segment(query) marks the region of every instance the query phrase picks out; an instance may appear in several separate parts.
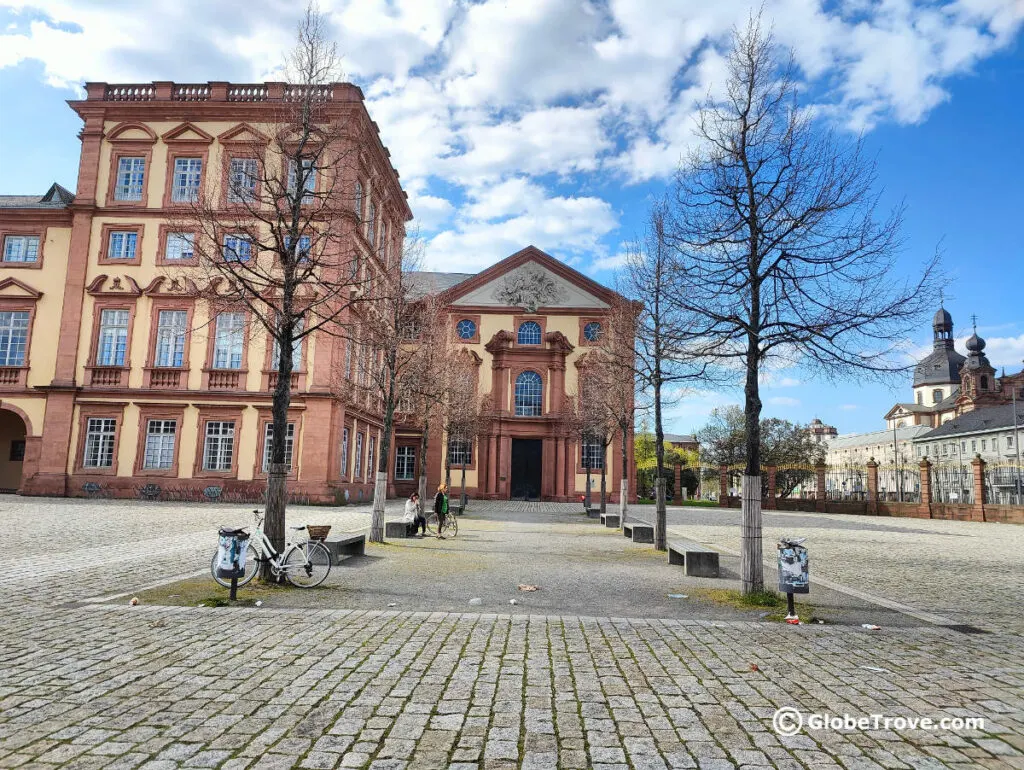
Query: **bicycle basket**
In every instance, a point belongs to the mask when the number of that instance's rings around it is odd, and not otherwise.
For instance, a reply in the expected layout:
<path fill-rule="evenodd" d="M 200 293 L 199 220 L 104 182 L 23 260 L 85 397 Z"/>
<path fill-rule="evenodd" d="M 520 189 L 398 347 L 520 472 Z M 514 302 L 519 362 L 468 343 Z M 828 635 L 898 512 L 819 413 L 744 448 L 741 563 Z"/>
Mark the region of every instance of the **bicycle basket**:
<path fill-rule="evenodd" d="M 324 540 L 326 539 L 331 528 L 331 525 L 307 525 L 308 536 L 310 540 Z"/>

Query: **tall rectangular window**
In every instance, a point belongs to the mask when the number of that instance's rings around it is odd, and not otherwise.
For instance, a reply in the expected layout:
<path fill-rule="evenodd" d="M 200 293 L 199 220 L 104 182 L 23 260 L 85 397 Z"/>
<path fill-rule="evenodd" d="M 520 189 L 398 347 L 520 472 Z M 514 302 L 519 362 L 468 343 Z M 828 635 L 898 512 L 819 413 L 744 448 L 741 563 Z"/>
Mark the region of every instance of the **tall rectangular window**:
<path fill-rule="evenodd" d="M 96 364 L 100 366 L 123 366 L 125 362 L 127 343 L 129 314 L 128 310 L 105 309 L 101 311 Z"/>
<path fill-rule="evenodd" d="M 307 235 L 301 235 L 298 239 L 296 250 L 296 261 L 301 262 L 309 259 L 312 241 L 311 236 Z M 290 250 L 291 244 L 291 236 L 285 236 L 285 248 Z"/>
<path fill-rule="evenodd" d="M 254 202 L 257 185 L 258 173 L 257 160 L 253 158 L 232 158 L 229 167 L 228 192 L 228 201 L 232 203 Z"/>
<path fill-rule="evenodd" d="M 472 442 L 464 439 L 450 438 L 448 443 L 449 465 L 453 466 L 472 465 Z"/>
<path fill-rule="evenodd" d="M 591 437 L 585 437 L 582 444 L 582 452 L 581 463 L 584 468 L 588 467 L 592 470 L 601 470 L 604 466 L 604 448 L 599 441 Z"/>
<path fill-rule="evenodd" d="M 241 369 L 243 356 L 245 315 L 241 312 L 226 312 L 218 314 L 216 322 L 213 362 L 213 369 Z"/>
<path fill-rule="evenodd" d="M 253 247 L 252 241 L 246 236 L 242 235 L 227 235 L 224 237 L 223 250 L 223 257 L 226 262 L 247 262 L 252 257 Z"/>
<path fill-rule="evenodd" d="M 267 423 L 265 430 L 265 435 L 262 468 L 263 473 L 267 473 L 271 459 L 271 446 L 273 438 L 273 423 Z M 294 441 L 294 431 L 295 427 L 294 423 L 287 423 L 287 427 L 285 437 L 285 465 L 290 472 L 292 466 L 292 462 Z"/>
<path fill-rule="evenodd" d="M 354 469 L 353 474 L 354 478 L 362 478 L 363 448 L 363 444 L 364 434 L 360 432 L 356 434 L 355 445 Z"/>
<path fill-rule="evenodd" d="M 0 366 L 6 366 L 11 367 L 24 365 L 28 339 L 29 311 L 1 311 L 0 316 Z"/>
<path fill-rule="evenodd" d="M 348 471 L 349 449 L 349 428 L 343 428 L 341 447 L 340 470 L 340 475 L 345 476 Z"/>
<path fill-rule="evenodd" d="M 27 235 L 8 235 L 4 237 L 3 252 L 3 261 L 13 263 L 35 263 L 38 259 L 39 246 L 40 240 L 39 236 Z"/>
<path fill-rule="evenodd" d="M 172 182 L 172 202 L 179 203 L 195 202 L 198 198 L 202 176 L 202 158 L 175 158 Z"/>
<path fill-rule="evenodd" d="M 203 455 L 203 469 L 210 471 L 230 471 L 232 467 L 235 430 L 235 423 L 231 421 L 208 421 L 206 426 Z"/>
<path fill-rule="evenodd" d="M 185 345 L 187 316 L 187 312 L 182 310 L 161 310 L 158 314 L 156 349 L 154 365 L 158 367 L 183 367 L 183 356 Z"/>
<path fill-rule="evenodd" d="M 86 427 L 85 448 L 82 466 L 90 468 L 108 468 L 113 466 L 114 449 L 116 429 L 116 420 L 111 418 L 88 418 Z"/>
<path fill-rule="evenodd" d="M 396 448 L 395 475 L 395 480 L 413 480 L 415 471 L 415 448 L 412 446 L 402 446 Z"/>
<path fill-rule="evenodd" d="M 133 231 L 113 231 L 109 233 L 107 258 L 112 260 L 116 259 L 121 260 L 135 260 L 137 243 L 137 233 Z"/>
<path fill-rule="evenodd" d="M 316 184 L 316 171 L 312 159 L 308 158 L 302 158 L 303 190 L 302 203 L 307 204 L 313 201 Z M 289 163 L 288 186 L 288 192 L 294 195 L 297 191 L 298 187 L 298 167 L 296 162 L 293 158 Z"/>
<path fill-rule="evenodd" d="M 367 473 L 372 477 L 375 473 L 374 462 L 375 458 L 376 436 L 370 436 L 368 441 L 367 458 Z"/>
<path fill-rule="evenodd" d="M 143 468 L 153 470 L 164 470 L 172 468 L 173 464 L 176 433 L 176 420 L 156 419 L 150 419 L 147 423 Z"/>
<path fill-rule="evenodd" d="M 168 261 L 191 260 L 195 258 L 195 235 L 192 233 L 169 233 L 167 236 L 164 259 Z"/>
<path fill-rule="evenodd" d="M 366 228 L 365 232 L 366 238 L 371 247 L 376 247 L 377 208 L 375 203 L 371 198 L 369 205 L 369 212 L 366 223 Z"/>
<path fill-rule="evenodd" d="M 143 197 L 143 192 L 145 172 L 145 157 L 121 157 L 118 161 L 117 174 L 114 195 L 114 199 L 118 201 L 141 201 Z"/>
<path fill-rule="evenodd" d="M 292 366 L 293 370 L 297 370 L 301 369 L 302 361 L 302 339 L 301 337 L 292 341 Z M 278 371 L 281 349 L 279 340 L 274 337 L 270 365 L 271 371 Z M 303 319 L 298 319 L 293 328 L 293 337 L 302 333 L 303 329 Z"/>

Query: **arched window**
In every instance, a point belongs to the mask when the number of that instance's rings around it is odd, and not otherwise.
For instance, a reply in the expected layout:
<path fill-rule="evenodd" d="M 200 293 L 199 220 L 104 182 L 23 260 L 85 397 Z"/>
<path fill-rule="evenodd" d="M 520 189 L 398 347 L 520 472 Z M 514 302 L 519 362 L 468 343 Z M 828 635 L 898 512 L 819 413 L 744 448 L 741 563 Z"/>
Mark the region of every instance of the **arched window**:
<path fill-rule="evenodd" d="M 543 386 L 541 377 L 538 373 L 531 371 L 524 371 L 515 380 L 515 416 L 541 416 Z"/>
<path fill-rule="evenodd" d="M 586 340 L 590 342 L 597 342 L 600 338 L 602 334 L 602 325 L 598 322 L 589 322 L 584 327 L 583 333 Z"/>
<path fill-rule="evenodd" d="M 476 334 L 476 324 L 471 319 L 461 319 L 457 325 L 457 332 L 460 339 L 466 340 L 473 339 Z"/>
<path fill-rule="evenodd" d="M 541 344 L 541 327 L 536 321 L 527 321 L 522 323 L 519 327 L 517 335 L 517 343 L 522 344 L 537 345 Z"/>

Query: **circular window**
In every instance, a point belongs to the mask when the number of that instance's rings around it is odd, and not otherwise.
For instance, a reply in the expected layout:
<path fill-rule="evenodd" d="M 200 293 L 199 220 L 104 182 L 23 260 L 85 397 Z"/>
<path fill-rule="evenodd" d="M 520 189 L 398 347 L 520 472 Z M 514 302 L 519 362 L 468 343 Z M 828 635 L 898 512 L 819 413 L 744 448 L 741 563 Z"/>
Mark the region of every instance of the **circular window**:
<path fill-rule="evenodd" d="M 600 339 L 602 332 L 602 328 L 600 322 L 589 322 L 584 327 L 583 333 L 586 340 L 590 342 L 596 342 Z"/>
<path fill-rule="evenodd" d="M 476 334 L 476 325 L 472 320 L 464 319 L 458 322 L 457 327 L 457 331 L 459 338 L 464 340 L 473 339 Z"/>

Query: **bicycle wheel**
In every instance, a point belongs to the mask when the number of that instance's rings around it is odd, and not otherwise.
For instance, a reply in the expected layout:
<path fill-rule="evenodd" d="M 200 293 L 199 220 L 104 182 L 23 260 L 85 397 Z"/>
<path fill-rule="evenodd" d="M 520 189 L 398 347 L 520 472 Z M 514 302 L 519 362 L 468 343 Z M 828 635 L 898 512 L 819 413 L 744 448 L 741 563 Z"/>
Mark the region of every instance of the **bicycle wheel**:
<path fill-rule="evenodd" d="M 252 581 L 260 569 L 260 558 L 261 554 L 257 546 L 251 544 L 247 550 L 247 556 L 244 575 L 238 578 L 237 585 L 240 587 L 245 585 Z M 216 582 L 223 587 L 230 588 L 232 579 L 218 576 L 217 569 L 218 554 L 215 550 L 211 563 L 211 574 Z"/>
<path fill-rule="evenodd" d="M 331 559 L 330 552 L 322 543 L 314 541 L 308 541 L 297 545 L 288 551 L 284 562 L 285 576 L 292 585 L 303 588 L 309 588 L 317 586 L 325 580 L 331 569 Z"/>
<path fill-rule="evenodd" d="M 446 515 L 443 531 L 443 534 L 447 537 L 456 537 L 458 533 L 458 524 L 455 515 L 450 513 Z"/>
<path fill-rule="evenodd" d="M 427 532 L 432 535 L 436 535 L 438 530 L 438 517 L 435 512 L 431 512 L 426 517 L 426 524 L 425 524 Z"/>

